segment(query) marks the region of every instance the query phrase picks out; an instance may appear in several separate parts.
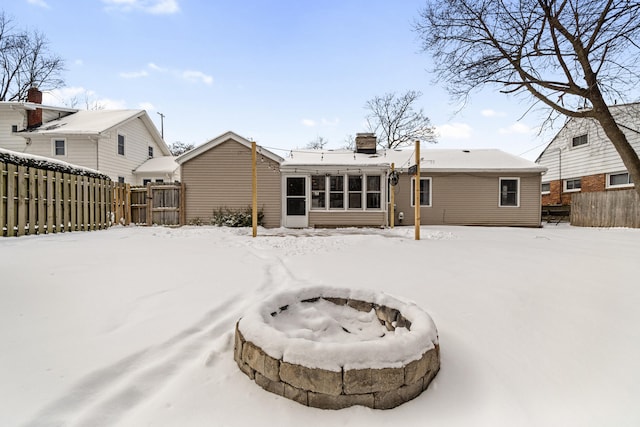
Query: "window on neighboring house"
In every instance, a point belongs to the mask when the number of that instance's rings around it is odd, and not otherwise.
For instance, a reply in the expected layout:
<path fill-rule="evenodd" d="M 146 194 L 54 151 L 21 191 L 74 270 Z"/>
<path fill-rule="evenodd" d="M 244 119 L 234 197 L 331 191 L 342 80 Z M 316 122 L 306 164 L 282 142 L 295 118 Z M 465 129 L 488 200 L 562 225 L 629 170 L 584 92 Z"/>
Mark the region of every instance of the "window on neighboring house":
<path fill-rule="evenodd" d="M 152 146 L 149 146 L 148 149 L 148 158 L 153 158 L 154 156 L 154 150 Z"/>
<path fill-rule="evenodd" d="M 567 191 L 579 191 L 581 188 L 581 178 L 577 178 L 573 179 L 568 179 L 564 181 L 564 190 Z"/>
<path fill-rule="evenodd" d="M 348 175 L 348 209 L 362 209 L 362 176 L 358 176 Z"/>
<path fill-rule="evenodd" d="M 500 196 L 500 200 L 499 207 L 515 207 L 519 206 L 519 178 L 499 178 Z"/>
<path fill-rule="evenodd" d="M 420 178 L 420 206 L 431 206 L 431 178 L 425 178 Z M 415 178 L 412 178 L 411 191 L 411 205 L 415 207 Z"/>
<path fill-rule="evenodd" d="M 150 183 L 151 183 L 152 180 L 150 179 L 143 179 L 143 185 L 145 186 Z"/>
<path fill-rule="evenodd" d="M 344 176 L 329 176 L 329 209 L 344 209 Z"/>
<path fill-rule="evenodd" d="M 633 186 L 633 182 L 632 178 L 628 172 L 624 172 L 622 173 L 615 173 L 607 175 L 607 188 L 626 187 Z"/>
<path fill-rule="evenodd" d="M 14 132 L 18 132 L 18 125 L 12 125 L 11 128 L 12 130 L 10 131 Z"/>
<path fill-rule="evenodd" d="M 66 143 L 65 139 L 54 139 L 53 141 L 54 155 L 57 156 L 65 156 L 66 154 Z"/>
<path fill-rule="evenodd" d="M 588 136 L 589 135 L 586 134 L 575 137 L 573 137 L 572 142 L 572 147 L 576 147 L 586 145 L 588 144 Z"/>
<path fill-rule="evenodd" d="M 121 176 L 118 176 L 118 183 L 125 183 L 125 178 Z"/>
<path fill-rule="evenodd" d="M 118 134 L 117 139 L 117 153 L 124 156 L 125 154 L 125 136 L 120 134 Z"/>
<path fill-rule="evenodd" d="M 324 209 L 326 206 L 326 179 L 324 175 L 312 175 L 311 178 L 311 192 L 312 196 L 311 203 L 311 209 Z"/>
<path fill-rule="evenodd" d="M 155 182 L 158 183 L 164 183 L 164 179 L 156 179 Z"/>
<path fill-rule="evenodd" d="M 377 175 L 373 176 L 367 176 L 366 183 L 367 183 L 366 192 L 366 209 L 381 209 L 381 176 Z"/>
<path fill-rule="evenodd" d="M 541 193 L 546 194 L 546 193 L 550 193 L 550 183 L 542 183 L 541 186 Z"/>

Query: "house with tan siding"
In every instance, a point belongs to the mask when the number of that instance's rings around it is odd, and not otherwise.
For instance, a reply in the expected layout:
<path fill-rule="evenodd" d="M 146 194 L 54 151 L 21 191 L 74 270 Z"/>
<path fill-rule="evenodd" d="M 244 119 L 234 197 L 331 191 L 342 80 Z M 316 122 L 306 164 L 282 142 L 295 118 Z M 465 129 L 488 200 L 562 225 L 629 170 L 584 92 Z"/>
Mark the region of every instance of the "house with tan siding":
<path fill-rule="evenodd" d="M 227 132 L 179 156 L 176 160 L 180 165 L 182 182 L 185 190 L 185 217 L 187 223 L 201 222 L 209 223 L 216 211 L 227 209 L 233 211 L 243 210 L 252 207 L 252 142 L 233 132 Z M 264 213 L 263 226 L 271 228 L 281 227 L 281 209 L 282 203 L 280 169 L 282 158 L 262 147 L 258 147 L 256 164 L 257 174 L 257 189 L 258 209 Z"/>
<path fill-rule="evenodd" d="M 416 164 L 413 149 L 395 150 L 377 150 L 374 134 L 357 134 L 355 150 L 292 150 L 286 159 L 258 146 L 258 203 L 264 214 L 265 227 L 384 227 L 390 224 L 390 195 L 393 190 L 395 205 L 394 224 L 413 225 L 415 208 L 415 177 L 410 174 L 410 167 Z M 420 189 L 419 198 L 422 225 L 473 225 L 537 227 L 541 226 L 540 191 L 541 176 L 546 168 L 499 150 L 451 150 L 429 149 L 421 153 Z M 251 142 L 232 132 L 228 132 L 178 157 L 184 186 L 187 222 L 208 222 L 215 211 L 222 208 L 245 209 L 251 205 Z M 392 165 L 398 176 L 397 185 L 391 186 L 389 181 Z"/>

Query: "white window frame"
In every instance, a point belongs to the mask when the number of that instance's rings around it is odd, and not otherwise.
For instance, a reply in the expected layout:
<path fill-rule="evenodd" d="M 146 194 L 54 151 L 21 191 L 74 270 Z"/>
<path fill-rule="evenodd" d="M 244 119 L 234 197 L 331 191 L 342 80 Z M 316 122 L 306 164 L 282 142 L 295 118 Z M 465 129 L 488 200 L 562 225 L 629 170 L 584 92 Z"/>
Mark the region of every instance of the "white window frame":
<path fill-rule="evenodd" d="M 122 156 L 126 156 L 126 134 L 119 132 L 117 133 L 116 144 L 116 151 L 117 155 Z M 122 147 L 122 153 L 120 153 L 120 137 L 122 137 L 123 142 Z"/>
<path fill-rule="evenodd" d="M 581 135 L 574 136 L 571 141 L 571 148 L 578 148 L 586 146 L 590 143 L 589 142 L 588 134 L 579 134 Z M 576 143 L 575 145 L 576 140 L 580 141 L 584 138 L 587 142 L 582 142 L 576 145 Z"/>
<path fill-rule="evenodd" d="M 619 172 L 611 173 L 606 174 L 606 189 L 625 188 L 630 188 L 634 187 L 634 182 L 633 184 L 631 176 L 628 172 L 624 171 L 623 172 Z M 627 183 L 625 184 L 611 184 L 610 181 L 612 176 L 616 176 L 617 175 L 627 175 Z"/>
<path fill-rule="evenodd" d="M 562 184 L 563 186 L 563 191 L 566 192 L 580 192 L 581 190 L 581 177 L 577 178 L 574 178 L 564 179 Z M 568 186 L 568 182 L 571 181 L 580 181 L 580 188 L 575 188 L 569 189 Z"/>
<path fill-rule="evenodd" d="M 377 174 L 373 174 L 369 175 L 366 175 L 363 177 L 364 181 L 364 193 L 363 210 L 371 210 L 373 211 L 378 210 L 382 210 L 383 200 L 382 201 L 383 194 L 382 190 L 383 180 L 383 175 Z M 379 207 L 375 207 L 369 208 L 368 205 L 368 194 L 379 194 Z M 379 181 L 378 185 L 379 189 L 377 190 L 369 190 L 368 179 L 370 177 L 377 177 Z"/>
<path fill-rule="evenodd" d="M 432 207 L 432 177 L 420 177 L 420 181 L 428 181 L 428 190 L 429 192 L 427 204 L 421 204 L 420 207 Z M 415 184 L 416 178 L 412 176 L 411 181 L 411 196 L 410 198 L 412 207 L 415 207 Z"/>
<path fill-rule="evenodd" d="M 346 179 L 345 191 L 346 193 L 346 210 L 357 211 L 364 209 L 364 201 L 363 195 L 367 193 L 365 193 L 365 176 L 362 174 L 347 174 Z M 349 187 L 349 182 L 350 178 L 358 178 L 360 181 L 360 191 L 351 191 Z M 352 194 L 360 194 L 360 207 L 350 207 L 351 197 Z"/>
<path fill-rule="evenodd" d="M 551 183 L 549 182 L 542 182 L 541 185 L 541 194 L 546 195 L 546 194 L 550 194 Z M 543 190 L 542 187 L 544 185 L 549 185 L 549 190 Z"/>
<path fill-rule="evenodd" d="M 311 211 L 333 212 L 354 211 L 364 211 L 377 212 L 385 210 L 383 200 L 384 195 L 383 184 L 385 175 L 381 173 L 373 173 L 369 174 L 363 173 L 358 174 L 348 173 L 333 173 L 327 172 L 326 174 L 316 173 L 308 176 L 310 196 L 310 202 L 312 206 L 313 192 L 317 191 L 324 194 L 325 207 L 310 207 Z M 331 194 L 341 192 L 331 191 L 330 186 L 330 179 L 333 177 L 341 177 L 343 184 L 342 198 L 343 204 L 343 208 L 330 207 Z M 367 208 L 367 195 L 372 193 L 380 194 L 380 206 L 376 208 Z M 349 191 L 349 177 L 359 176 L 361 180 L 361 191 Z M 360 193 L 361 207 L 357 208 L 349 208 L 349 195 L 354 193 Z M 369 191 L 367 181 L 368 177 L 377 177 L 380 181 L 380 189 Z M 313 190 L 313 176 L 323 177 L 324 181 L 324 190 Z"/>
<path fill-rule="evenodd" d="M 67 157 L 67 142 L 66 138 L 52 138 L 51 142 L 52 144 L 52 153 L 54 157 Z M 62 154 L 57 154 L 56 149 L 56 142 L 58 141 L 62 141 L 63 143 L 63 149 L 64 153 Z"/>
<path fill-rule="evenodd" d="M 503 208 L 520 208 L 520 177 L 499 177 L 498 182 L 499 182 L 498 189 L 498 207 Z M 502 182 L 507 180 L 512 181 L 516 181 L 516 205 L 502 205 Z"/>
<path fill-rule="evenodd" d="M 343 174 L 330 174 L 327 178 L 327 209 L 334 211 L 340 211 L 347 210 L 347 206 L 348 200 L 346 200 L 346 196 L 348 193 L 347 189 L 348 184 L 347 180 L 348 180 L 347 176 Z M 338 177 L 342 178 L 342 190 L 339 191 L 331 189 L 331 178 Z M 332 198 L 332 194 L 339 194 L 340 192 L 342 195 L 342 207 L 332 207 L 331 204 Z"/>

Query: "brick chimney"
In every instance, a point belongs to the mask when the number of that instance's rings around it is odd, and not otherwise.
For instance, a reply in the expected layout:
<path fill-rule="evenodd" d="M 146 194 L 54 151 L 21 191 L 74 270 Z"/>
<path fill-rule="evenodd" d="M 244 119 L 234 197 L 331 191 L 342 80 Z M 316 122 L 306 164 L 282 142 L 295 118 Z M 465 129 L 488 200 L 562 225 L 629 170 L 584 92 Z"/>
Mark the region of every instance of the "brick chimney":
<path fill-rule="evenodd" d="M 357 153 L 372 154 L 376 154 L 377 136 L 373 133 L 357 133 L 355 139 L 356 151 Z"/>
<path fill-rule="evenodd" d="M 42 108 L 37 108 L 34 110 L 27 110 L 27 128 L 32 128 L 40 126 L 42 123 Z M 35 87 L 31 87 L 28 91 L 27 96 L 27 102 L 38 104 L 42 104 L 42 93 L 39 89 Z"/>

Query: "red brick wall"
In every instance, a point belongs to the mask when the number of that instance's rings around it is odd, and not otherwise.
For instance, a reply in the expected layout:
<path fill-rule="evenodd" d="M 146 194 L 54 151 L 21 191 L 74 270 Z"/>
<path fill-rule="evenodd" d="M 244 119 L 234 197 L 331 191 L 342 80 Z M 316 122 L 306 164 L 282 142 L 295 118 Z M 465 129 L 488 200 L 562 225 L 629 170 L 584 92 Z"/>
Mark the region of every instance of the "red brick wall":
<path fill-rule="evenodd" d="M 562 192 L 562 200 L 560 200 L 560 195 L 563 188 L 560 180 L 550 181 L 550 193 L 542 195 L 542 206 L 557 205 L 570 205 L 571 201 L 571 194 L 574 192 Z M 594 175 L 581 177 L 581 192 L 590 192 L 605 191 L 606 178 L 606 174 L 598 174 Z"/>

